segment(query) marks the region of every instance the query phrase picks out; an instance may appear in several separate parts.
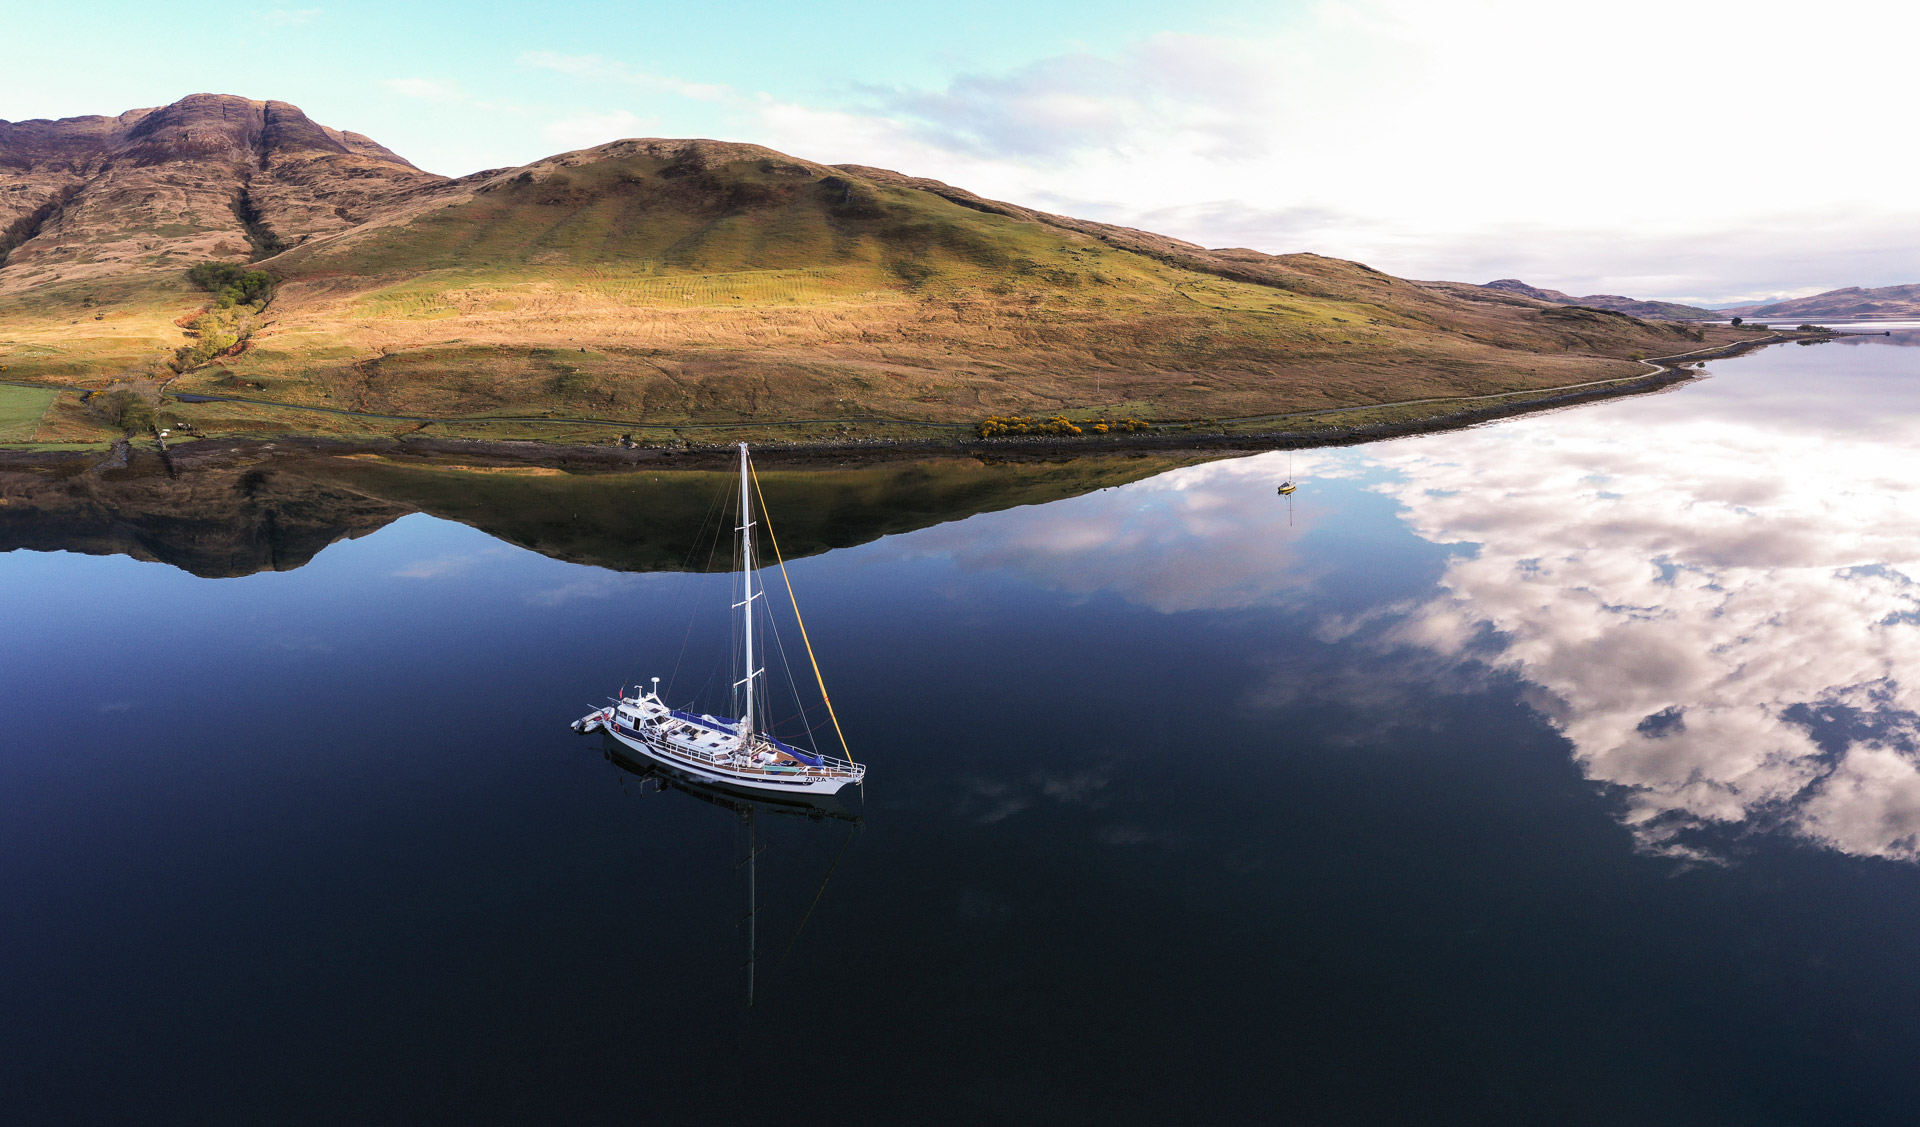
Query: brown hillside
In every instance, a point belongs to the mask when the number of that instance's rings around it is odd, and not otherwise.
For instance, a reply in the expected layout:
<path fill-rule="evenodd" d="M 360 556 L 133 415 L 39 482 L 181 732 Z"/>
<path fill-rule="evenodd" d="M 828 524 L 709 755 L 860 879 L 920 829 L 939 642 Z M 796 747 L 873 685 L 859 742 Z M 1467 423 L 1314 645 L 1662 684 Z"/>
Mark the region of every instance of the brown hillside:
<path fill-rule="evenodd" d="M 1147 232 L 1033 211 L 940 183 L 864 166 L 812 164 L 759 146 L 702 140 L 632 139 L 449 181 L 420 172 L 369 140 L 316 125 L 288 105 L 200 95 L 159 111 L 0 126 L 0 167 L 22 184 L 13 222 L 27 235 L 0 270 L 0 361 L 11 377 L 104 384 L 126 378 L 184 393 L 423 417 L 592 417 L 658 425 L 868 417 L 964 422 L 999 413 L 1127 414 L 1164 419 L 1262 414 L 1546 387 L 1638 372 L 1625 358 L 1697 349 L 1727 333 L 1557 306 L 1482 287 L 1407 282 L 1353 261 L 1199 246 Z M 224 318 L 235 349 L 186 349 L 203 295 L 185 286 L 183 266 L 206 257 L 253 258 L 280 281 L 270 306 Z M 204 428 L 356 430 L 406 425 L 208 405 L 191 409 Z"/>
<path fill-rule="evenodd" d="M 199 93 L 168 106 L 99 117 L 0 123 L 0 294 L 55 283 L 177 267 L 212 258 L 253 258 L 312 237 L 338 232 L 364 220 L 407 191 L 445 179 L 423 172 L 368 138 L 320 126 L 288 103 Z"/>

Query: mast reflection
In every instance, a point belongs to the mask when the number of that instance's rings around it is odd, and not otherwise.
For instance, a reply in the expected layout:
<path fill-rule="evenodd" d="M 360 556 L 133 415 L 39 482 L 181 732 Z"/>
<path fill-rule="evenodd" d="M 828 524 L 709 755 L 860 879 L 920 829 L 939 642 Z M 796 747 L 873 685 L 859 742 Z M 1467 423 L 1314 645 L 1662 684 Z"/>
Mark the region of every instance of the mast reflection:
<path fill-rule="evenodd" d="M 765 847 L 760 843 L 756 820 L 767 815 L 818 823 L 844 825 L 848 831 L 814 892 L 806 910 L 768 971 L 775 974 L 798 942 L 856 831 L 864 825 L 864 817 L 848 808 L 835 795 L 750 795 L 688 779 L 648 760 L 641 759 L 602 732 L 602 752 L 608 762 L 627 775 L 639 780 L 642 795 L 675 792 L 731 813 L 744 831 L 745 848 L 735 866 L 745 874 L 747 909 L 740 922 L 745 934 L 745 1005 L 753 1007 L 759 985 L 759 917 L 765 906 L 759 897 L 758 860 Z"/>

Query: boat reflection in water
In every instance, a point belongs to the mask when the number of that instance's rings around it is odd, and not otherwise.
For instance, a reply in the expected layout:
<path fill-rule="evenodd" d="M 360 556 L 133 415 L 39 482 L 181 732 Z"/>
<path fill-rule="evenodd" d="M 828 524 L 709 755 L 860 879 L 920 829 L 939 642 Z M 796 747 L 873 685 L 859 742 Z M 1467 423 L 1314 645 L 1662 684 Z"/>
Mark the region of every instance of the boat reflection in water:
<path fill-rule="evenodd" d="M 745 1002 L 750 1007 L 754 1004 L 757 986 L 759 917 L 763 907 L 758 880 L 758 858 L 765 848 L 760 842 L 755 819 L 768 815 L 821 823 L 845 824 L 847 832 L 813 894 L 806 909 L 768 971 L 775 974 L 794 949 L 855 833 L 864 823 L 862 816 L 846 808 L 835 796 L 799 794 L 749 795 L 723 787 L 697 782 L 633 752 L 625 743 L 602 731 L 603 752 L 610 764 L 641 781 L 640 794 L 652 794 L 673 791 L 732 813 L 744 831 L 745 849 L 736 866 L 745 872 L 747 910 L 741 921 L 745 931 Z"/>

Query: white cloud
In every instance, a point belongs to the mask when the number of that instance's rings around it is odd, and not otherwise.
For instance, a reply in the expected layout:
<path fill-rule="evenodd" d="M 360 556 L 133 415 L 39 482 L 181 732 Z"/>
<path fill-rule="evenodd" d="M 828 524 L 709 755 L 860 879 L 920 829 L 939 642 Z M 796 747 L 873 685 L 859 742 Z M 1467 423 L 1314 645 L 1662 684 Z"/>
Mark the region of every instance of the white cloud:
<path fill-rule="evenodd" d="M 1850 752 L 1840 766 L 1805 804 L 1802 824 L 1805 831 L 1828 846 L 1848 853 L 1912 858 L 1920 855 L 1920 771 L 1911 755 L 1885 746 L 1867 744 Z"/>
<path fill-rule="evenodd" d="M 1841 286 L 1909 281 L 1920 247 L 1920 217 L 1908 199 L 1905 148 L 1888 140 L 1871 114 L 1833 114 L 1829 90 L 1846 89 L 1851 104 L 1897 104 L 1904 98 L 1905 44 L 1920 27 L 1920 10 L 1872 9 L 1875 36 L 1850 39 L 1845 50 L 1813 53 L 1773 28 L 1798 21 L 1797 8 L 1765 3 L 1730 20 L 1722 8 L 1629 0 L 1606 11 L 1514 1 L 1437 5 L 1411 0 L 1359 0 L 1317 6 L 1313 21 L 1239 38 L 1162 34 L 1110 55 L 1063 54 L 999 72 L 958 73 L 940 87 L 856 87 L 853 101 L 836 107 L 761 97 L 737 119 L 747 138 L 819 160 L 882 165 L 963 185 L 986 195 L 1163 232 L 1211 246 L 1243 245 L 1270 252 L 1310 250 L 1360 259 L 1405 276 L 1483 281 L 1511 275 L 1576 292 L 1727 301 Z M 1818 154 L 1773 143 L 1792 135 L 1818 139 Z M 1835 23 L 1860 3 L 1840 2 Z"/>
<path fill-rule="evenodd" d="M 469 571 L 478 560 L 473 554 L 461 555 L 450 555 L 421 559 L 393 572 L 394 578 L 439 579 L 463 574 Z"/>
<path fill-rule="evenodd" d="M 1905 146 L 1885 135 L 1882 118 L 1852 108 L 1905 104 L 1908 45 L 1920 30 L 1920 8 L 1836 0 L 1821 10 L 1823 27 L 1872 26 L 1815 52 L 1779 29 L 1805 25 L 1804 9 L 1778 0 L 1758 0 L 1738 11 L 1688 0 L 1621 0 L 1604 10 L 1523 0 L 1324 0 L 1276 8 L 1268 23 L 1231 36 L 1161 33 L 1109 52 L 1071 51 L 996 69 L 962 69 L 922 83 L 849 83 L 800 96 L 766 94 L 665 73 L 600 55 L 528 50 L 517 61 L 592 94 L 594 110 L 550 125 L 547 138 L 578 146 L 632 132 L 638 112 L 699 121 L 703 134 L 760 143 L 813 160 L 886 166 L 1039 208 L 1154 230 L 1209 246 L 1247 246 L 1274 253 L 1309 250 L 1365 261 L 1401 276 L 1482 281 L 1508 275 L 1569 291 L 1725 303 L 1912 280 L 1920 252 L 1920 210 L 1911 205 Z"/>
<path fill-rule="evenodd" d="M 404 77 L 380 80 L 379 85 L 388 90 L 406 97 L 439 103 L 458 103 L 466 99 L 457 84 L 435 80 L 415 77 Z"/>
<path fill-rule="evenodd" d="M 543 607 L 557 607 L 573 601 L 610 598 L 630 588 L 636 580 L 634 576 L 596 571 L 564 584 L 527 593 L 523 598 L 531 605 Z"/>
<path fill-rule="evenodd" d="M 311 23 L 323 14 L 323 8 L 303 8 L 301 9 L 274 9 L 268 12 L 264 18 L 265 22 L 272 26 L 303 26 Z"/>
<path fill-rule="evenodd" d="M 568 55 L 547 51 L 528 51 L 517 57 L 521 65 L 582 78 L 610 81 L 698 101 L 728 103 L 742 99 L 728 86 L 697 83 L 631 68 L 622 63 L 594 55 Z"/>
<path fill-rule="evenodd" d="M 542 128 L 544 136 L 568 149 L 580 149 L 633 136 L 638 133 L 641 119 L 629 111 L 615 110 L 603 113 L 581 113 L 550 123 Z"/>

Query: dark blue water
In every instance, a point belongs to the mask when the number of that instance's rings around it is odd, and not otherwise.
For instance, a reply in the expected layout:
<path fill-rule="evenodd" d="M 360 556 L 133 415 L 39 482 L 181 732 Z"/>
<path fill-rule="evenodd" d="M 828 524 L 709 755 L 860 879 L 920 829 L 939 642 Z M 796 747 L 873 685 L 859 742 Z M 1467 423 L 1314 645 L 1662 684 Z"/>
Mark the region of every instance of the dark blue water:
<path fill-rule="evenodd" d="M 1452 434 L 1295 458 L 1300 493 L 1278 498 L 1286 454 L 1201 465 L 1068 500 L 977 516 L 806 559 L 790 568 L 850 741 L 872 771 L 858 822 L 739 813 L 626 771 L 564 726 L 625 681 L 658 673 L 698 693 L 726 657 L 723 578 L 605 571 L 552 560 L 455 523 L 412 515 L 287 572 L 214 580 L 127 558 L 16 551 L 0 558 L 0 1120 L 27 1123 L 701 1123 L 758 1115 L 783 1123 L 1910 1123 L 1919 1105 L 1920 709 L 1908 676 L 1920 649 L 1920 354 L 1895 339 L 1771 351 L 1713 365 L 1715 378 L 1671 392 Z"/>

